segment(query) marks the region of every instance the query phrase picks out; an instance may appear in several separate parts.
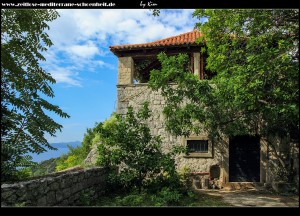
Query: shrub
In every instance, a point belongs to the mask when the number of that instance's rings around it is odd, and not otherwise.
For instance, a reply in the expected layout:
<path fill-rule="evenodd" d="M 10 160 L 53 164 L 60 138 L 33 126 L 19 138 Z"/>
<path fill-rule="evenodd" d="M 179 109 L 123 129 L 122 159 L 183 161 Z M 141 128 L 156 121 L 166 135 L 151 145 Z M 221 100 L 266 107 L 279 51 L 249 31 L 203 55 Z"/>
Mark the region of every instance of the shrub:
<path fill-rule="evenodd" d="M 65 155 L 61 156 L 57 161 L 56 166 L 56 171 L 60 171 L 65 169 L 79 165 L 81 165 L 83 161 L 86 157 L 87 155 L 84 147 L 82 146 L 75 147 L 68 146 L 69 148 L 69 152 Z"/>
<path fill-rule="evenodd" d="M 180 200 L 183 196 L 183 194 L 176 190 L 173 190 L 169 188 L 165 187 L 156 195 L 152 195 L 151 198 L 151 199 L 155 206 L 167 206 L 178 205 L 180 201 Z"/>
<path fill-rule="evenodd" d="M 178 148 L 167 154 L 163 153 L 161 149 L 161 141 L 160 137 L 151 135 L 147 122 L 150 116 L 150 112 L 148 108 L 148 103 L 144 103 L 143 107 L 136 113 L 134 113 L 133 108 L 129 107 L 126 115 L 116 115 L 116 120 L 107 125 L 99 125 L 96 130 L 96 131 L 100 133 L 102 144 L 98 146 L 98 151 L 99 155 L 97 164 L 112 167 L 118 167 L 119 171 L 117 177 L 119 182 L 123 184 L 125 188 L 130 188 L 137 187 L 140 193 L 147 181 L 160 177 L 163 174 L 168 176 L 172 176 L 176 173 L 175 169 L 174 158 L 173 156 L 178 152 Z"/>
<path fill-rule="evenodd" d="M 122 198 L 118 197 L 116 200 L 116 204 L 119 206 L 143 206 L 144 204 L 144 194 L 130 194 Z"/>

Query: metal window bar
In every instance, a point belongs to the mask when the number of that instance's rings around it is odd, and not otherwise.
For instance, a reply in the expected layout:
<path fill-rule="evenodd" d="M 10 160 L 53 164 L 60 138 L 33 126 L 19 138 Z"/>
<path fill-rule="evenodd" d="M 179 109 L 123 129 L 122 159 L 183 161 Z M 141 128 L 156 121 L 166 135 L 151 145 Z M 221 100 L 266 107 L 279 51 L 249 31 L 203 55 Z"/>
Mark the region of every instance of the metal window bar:
<path fill-rule="evenodd" d="M 192 152 L 207 153 L 208 151 L 208 140 L 188 140 L 187 143 L 188 148 L 190 152 Z"/>

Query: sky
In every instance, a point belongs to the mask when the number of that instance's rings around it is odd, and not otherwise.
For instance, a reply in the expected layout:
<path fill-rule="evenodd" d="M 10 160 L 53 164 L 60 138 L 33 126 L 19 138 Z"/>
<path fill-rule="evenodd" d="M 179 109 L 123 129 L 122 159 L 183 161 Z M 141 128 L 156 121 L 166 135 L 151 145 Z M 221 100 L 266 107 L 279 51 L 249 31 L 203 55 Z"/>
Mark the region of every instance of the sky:
<path fill-rule="evenodd" d="M 82 141 L 85 132 L 87 128 L 92 128 L 96 122 L 101 122 L 108 118 L 116 109 L 117 95 L 116 91 L 118 60 L 116 56 L 109 50 L 109 46 L 116 45 L 149 42 L 191 31 L 199 20 L 192 17 L 193 10 L 187 9 L 165 10 L 161 10 L 159 17 L 153 17 L 151 10 L 133 9 L 116 9 L 112 10 L 84 9 L 64 9 L 58 10 L 60 17 L 49 23 L 50 28 L 48 34 L 54 45 L 49 48 L 44 54 L 46 61 L 41 63 L 42 67 L 56 79 L 56 84 L 52 85 L 55 94 L 55 98 L 47 98 L 47 100 L 53 104 L 57 105 L 64 111 L 68 113 L 71 117 L 66 119 L 61 118 L 53 113 L 47 113 L 50 117 L 63 126 L 62 132 L 58 132 L 54 138 L 47 134 L 46 139 L 51 143 L 78 141 Z"/>

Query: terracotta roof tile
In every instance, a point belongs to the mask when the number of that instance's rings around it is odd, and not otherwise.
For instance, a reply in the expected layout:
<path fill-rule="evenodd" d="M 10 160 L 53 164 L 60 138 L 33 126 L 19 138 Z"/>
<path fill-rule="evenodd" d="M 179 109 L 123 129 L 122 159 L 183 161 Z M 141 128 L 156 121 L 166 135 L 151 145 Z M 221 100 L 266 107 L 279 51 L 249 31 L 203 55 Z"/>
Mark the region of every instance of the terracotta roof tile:
<path fill-rule="evenodd" d="M 128 50 L 138 48 L 142 48 L 157 47 L 180 45 L 196 44 L 196 38 L 197 38 L 203 35 L 201 33 L 200 31 L 195 29 L 195 30 L 175 36 L 170 37 L 163 39 L 147 43 L 135 44 L 120 45 L 110 46 L 110 49 L 112 52 L 117 51 Z"/>

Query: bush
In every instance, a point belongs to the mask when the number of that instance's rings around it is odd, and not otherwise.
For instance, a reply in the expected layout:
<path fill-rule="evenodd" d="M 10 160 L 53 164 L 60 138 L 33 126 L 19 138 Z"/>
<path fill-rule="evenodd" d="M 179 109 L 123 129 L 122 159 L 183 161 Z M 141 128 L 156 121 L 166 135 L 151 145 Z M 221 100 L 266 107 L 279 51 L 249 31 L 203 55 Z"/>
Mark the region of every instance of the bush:
<path fill-rule="evenodd" d="M 130 194 L 122 198 L 118 197 L 117 196 L 116 203 L 119 206 L 143 206 L 144 204 L 144 194 Z"/>
<path fill-rule="evenodd" d="M 93 199 L 95 192 L 94 190 L 89 190 L 91 191 L 81 192 L 80 197 L 80 205 L 85 206 L 92 206 L 94 204 L 95 200 Z"/>
<path fill-rule="evenodd" d="M 16 171 L 16 179 L 19 180 L 23 180 L 28 178 L 32 176 L 32 172 L 31 168 L 27 167 L 26 168 L 22 168 Z"/>
<path fill-rule="evenodd" d="M 74 147 L 69 146 L 69 152 L 58 159 L 56 167 L 56 171 L 60 171 L 69 168 L 79 165 L 82 165 L 87 156 L 90 152 L 92 148 L 92 146 L 97 144 L 101 140 L 101 136 L 100 135 L 97 131 L 98 128 L 103 126 L 105 128 L 109 127 L 109 126 L 115 122 L 116 116 L 115 118 L 115 113 L 112 113 L 112 115 L 102 123 L 98 123 L 96 122 L 94 127 L 92 128 L 87 128 L 83 138 L 82 145 L 74 148 Z"/>
<path fill-rule="evenodd" d="M 84 147 L 82 146 L 75 147 L 68 146 L 69 148 L 69 152 L 65 155 L 61 156 L 57 161 L 56 166 L 56 171 L 59 171 L 82 164 L 87 155 Z"/>
<path fill-rule="evenodd" d="M 180 191 L 169 189 L 171 188 L 164 187 L 157 195 L 153 195 L 152 194 L 151 199 L 155 206 L 171 206 L 175 205 L 175 206 L 179 204 L 180 200 L 183 196 L 183 195 Z"/>
<path fill-rule="evenodd" d="M 162 152 L 161 145 L 161 140 L 159 136 L 153 136 L 150 132 L 147 122 L 150 116 L 150 112 L 148 108 L 148 103 L 144 103 L 143 107 L 136 113 L 134 113 L 133 108 L 129 107 L 126 115 L 116 115 L 116 120 L 107 125 L 104 124 L 97 127 L 96 131 L 100 133 L 102 143 L 98 147 L 98 151 L 99 155 L 97 164 L 100 165 L 114 167 L 118 167 L 119 169 L 117 176 L 119 182 L 123 185 L 125 189 L 130 188 L 137 188 L 140 192 L 147 182 L 159 177 L 163 174 L 167 176 L 171 176 L 175 174 L 174 154 L 179 152 L 177 147 L 174 152 L 166 154 Z"/>

